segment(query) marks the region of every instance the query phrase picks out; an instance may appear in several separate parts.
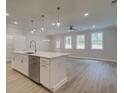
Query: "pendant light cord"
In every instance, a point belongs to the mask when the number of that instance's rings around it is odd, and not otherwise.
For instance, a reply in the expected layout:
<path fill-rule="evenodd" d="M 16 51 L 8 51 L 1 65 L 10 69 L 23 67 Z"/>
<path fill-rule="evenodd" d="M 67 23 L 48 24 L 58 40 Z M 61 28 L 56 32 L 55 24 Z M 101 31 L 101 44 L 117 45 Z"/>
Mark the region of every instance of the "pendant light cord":
<path fill-rule="evenodd" d="M 34 20 L 31 20 L 33 30 L 32 28 L 33 31 L 34 28 Z"/>
<path fill-rule="evenodd" d="M 60 7 L 57 7 L 58 13 L 58 22 L 60 22 L 60 14 L 59 13 Z"/>
<path fill-rule="evenodd" d="M 42 20 L 42 26 L 44 29 L 44 17 L 46 16 L 42 15 L 41 14 Z"/>

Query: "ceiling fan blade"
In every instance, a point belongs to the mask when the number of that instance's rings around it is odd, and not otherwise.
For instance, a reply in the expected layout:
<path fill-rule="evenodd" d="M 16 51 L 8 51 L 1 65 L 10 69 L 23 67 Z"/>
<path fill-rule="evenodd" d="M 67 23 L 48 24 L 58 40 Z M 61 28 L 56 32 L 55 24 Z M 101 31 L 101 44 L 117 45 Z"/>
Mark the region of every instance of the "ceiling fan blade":
<path fill-rule="evenodd" d="M 77 30 L 79 29 L 77 29 L 72 25 L 70 25 L 69 30 L 74 30 L 72 31 Z"/>

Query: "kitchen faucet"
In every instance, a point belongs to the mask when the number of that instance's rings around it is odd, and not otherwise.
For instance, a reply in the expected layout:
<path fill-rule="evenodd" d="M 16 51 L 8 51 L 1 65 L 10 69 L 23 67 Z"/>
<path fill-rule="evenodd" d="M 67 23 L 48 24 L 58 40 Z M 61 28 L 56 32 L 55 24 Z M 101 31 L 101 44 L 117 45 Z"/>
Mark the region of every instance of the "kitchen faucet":
<path fill-rule="evenodd" d="M 35 40 L 31 40 L 30 43 L 30 49 L 32 47 L 32 43 L 34 43 L 35 45 L 35 50 L 34 50 L 36 54 L 37 48 L 36 50 L 36 41 Z"/>

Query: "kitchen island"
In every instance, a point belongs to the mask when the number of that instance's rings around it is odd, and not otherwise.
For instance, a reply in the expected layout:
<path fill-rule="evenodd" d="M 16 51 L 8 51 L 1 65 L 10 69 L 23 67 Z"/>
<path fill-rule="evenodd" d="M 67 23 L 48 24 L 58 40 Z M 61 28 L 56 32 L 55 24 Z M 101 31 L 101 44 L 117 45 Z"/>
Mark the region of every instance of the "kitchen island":
<path fill-rule="evenodd" d="M 66 58 L 69 54 L 68 53 L 64 53 L 48 52 L 42 52 L 38 51 L 35 53 L 27 51 L 15 51 L 15 53 L 13 57 L 12 58 L 12 68 L 23 74 L 29 78 L 30 79 L 42 85 L 51 91 L 54 92 L 64 84 L 67 82 L 66 70 L 65 66 L 65 62 Z"/>

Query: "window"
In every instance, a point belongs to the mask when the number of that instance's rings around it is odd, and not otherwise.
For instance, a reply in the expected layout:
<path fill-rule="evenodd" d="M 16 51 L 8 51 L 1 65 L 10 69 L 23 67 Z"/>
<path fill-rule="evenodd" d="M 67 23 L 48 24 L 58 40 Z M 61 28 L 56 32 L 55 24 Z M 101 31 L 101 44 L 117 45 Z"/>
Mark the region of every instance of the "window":
<path fill-rule="evenodd" d="M 79 49 L 84 49 L 85 47 L 85 36 L 83 35 L 77 35 L 77 41 L 76 48 Z"/>
<path fill-rule="evenodd" d="M 56 43 L 56 48 L 60 48 L 60 40 L 57 40 Z"/>
<path fill-rule="evenodd" d="M 67 49 L 71 49 L 72 47 L 71 42 L 72 44 L 72 40 L 71 36 L 66 36 L 65 39 L 65 48 Z"/>
<path fill-rule="evenodd" d="M 103 49 L 103 33 L 101 32 L 94 32 L 96 33 L 92 33 L 91 40 L 92 38 L 91 43 L 92 41 L 91 45 L 92 49 Z"/>

